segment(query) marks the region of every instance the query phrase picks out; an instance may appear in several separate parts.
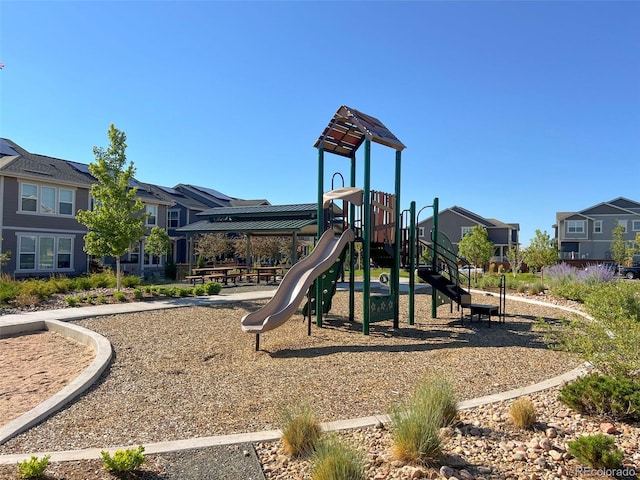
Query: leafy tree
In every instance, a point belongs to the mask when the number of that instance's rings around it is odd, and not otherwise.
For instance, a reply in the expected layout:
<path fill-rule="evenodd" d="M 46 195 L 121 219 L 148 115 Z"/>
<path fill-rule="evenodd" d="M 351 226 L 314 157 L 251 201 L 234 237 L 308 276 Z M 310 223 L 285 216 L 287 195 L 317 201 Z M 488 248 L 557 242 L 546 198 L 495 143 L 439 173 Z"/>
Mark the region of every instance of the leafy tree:
<path fill-rule="evenodd" d="M 231 239 L 224 233 L 208 233 L 198 236 L 195 248 L 196 253 L 201 257 L 208 260 L 215 260 L 216 257 L 223 256 L 233 251 Z"/>
<path fill-rule="evenodd" d="M 555 242 L 546 231 L 543 232 L 536 228 L 535 235 L 530 244 L 524 251 L 524 260 L 528 266 L 533 268 L 542 272 L 544 267 L 551 266 L 557 263 L 558 259 L 558 251 Z"/>
<path fill-rule="evenodd" d="M 475 264 L 477 266 L 482 266 L 488 263 L 494 251 L 494 244 L 488 238 L 488 233 L 486 229 L 479 225 L 477 225 L 472 228 L 471 232 L 465 235 L 460 241 L 458 245 L 459 255 Z M 475 272 L 475 276 L 477 277 L 477 272 Z"/>
<path fill-rule="evenodd" d="M 165 255 L 170 251 L 171 242 L 168 233 L 162 228 L 157 226 L 152 228 L 150 234 L 146 240 L 144 251 L 148 254 L 156 256 Z"/>
<path fill-rule="evenodd" d="M 283 255 L 289 258 L 292 245 L 292 239 L 289 237 L 264 236 L 262 237 L 252 237 L 252 252 L 257 256 L 278 262 Z"/>
<path fill-rule="evenodd" d="M 11 256 L 11 252 L 10 251 L 2 252 L 0 249 L 0 267 L 5 265 L 9 260 Z M 2 239 L 0 236 L 0 246 L 2 242 Z"/>
<path fill-rule="evenodd" d="M 135 170 L 133 163 L 126 160 L 126 134 L 111 124 L 108 133 L 110 145 L 106 150 L 101 147 L 94 147 L 95 163 L 89 163 L 89 171 L 97 181 L 90 190 L 94 203 L 93 210 L 79 210 L 76 219 L 90 230 L 84 237 L 84 249 L 89 255 L 114 257 L 116 261 L 117 289 L 121 289 L 120 257 L 129 251 L 132 243 L 142 237 L 145 231 L 144 223 L 147 215 L 143 213 L 144 205 L 140 199 L 136 198 L 137 188 L 130 188 L 130 181 L 134 178 Z"/>
<path fill-rule="evenodd" d="M 518 245 L 515 245 L 508 250 L 506 254 L 508 260 L 513 274 L 513 277 L 516 278 L 518 273 L 521 269 L 522 265 L 524 261 L 524 251 L 520 249 Z"/>
<path fill-rule="evenodd" d="M 631 244 L 624 239 L 625 229 L 622 225 L 618 224 L 612 231 L 612 241 L 610 247 L 613 260 L 620 265 L 625 265 L 630 264 L 633 256 L 634 250 Z"/>

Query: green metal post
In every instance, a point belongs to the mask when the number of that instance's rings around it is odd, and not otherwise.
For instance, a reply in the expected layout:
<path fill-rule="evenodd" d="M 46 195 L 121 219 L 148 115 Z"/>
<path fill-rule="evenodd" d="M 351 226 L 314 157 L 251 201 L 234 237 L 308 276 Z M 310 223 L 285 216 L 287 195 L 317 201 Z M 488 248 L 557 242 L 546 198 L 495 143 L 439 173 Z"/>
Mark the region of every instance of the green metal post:
<path fill-rule="evenodd" d="M 432 264 L 432 268 L 433 272 L 437 272 L 437 249 L 438 227 L 438 219 L 439 201 L 437 197 L 433 200 L 433 218 L 432 241 L 433 253 Z M 437 314 L 436 293 L 435 289 L 432 289 L 432 318 L 437 318 Z"/>
<path fill-rule="evenodd" d="M 349 285 L 349 319 L 352 323 L 355 319 L 355 251 L 355 243 L 351 241 L 349 248 L 350 255 L 349 256 L 350 260 Z M 355 152 L 350 160 L 351 160 L 350 169 L 350 187 L 356 187 L 356 163 Z M 355 205 L 350 202 L 350 226 L 355 232 Z"/>
<path fill-rule="evenodd" d="M 317 222 L 317 237 L 316 242 L 319 240 L 323 233 L 324 229 L 324 215 L 323 204 L 324 182 L 324 151 L 322 145 L 318 149 L 318 188 L 317 199 L 318 203 Z M 316 323 L 317 327 L 322 327 L 322 285 L 318 278 L 316 284 L 315 308 L 316 312 Z"/>
<path fill-rule="evenodd" d="M 414 325 L 415 321 L 415 282 L 416 244 L 416 204 L 414 200 L 410 204 L 409 249 L 409 266 L 410 270 L 409 285 L 409 325 Z"/>
<path fill-rule="evenodd" d="M 363 207 L 364 211 L 363 228 L 363 272 L 364 276 L 363 281 L 363 334 L 369 335 L 370 308 L 370 283 L 371 277 L 370 264 L 371 220 L 371 194 L 370 185 L 371 163 L 371 142 L 368 138 L 365 140 L 364 177 L 364 196 Z"/>
<path fill-rule="evenodd" d="M 401 151 L 397 149 L 395 157 L 395 216 L 394 220 L 395 224 L 394 237 L 394 260 L 392 276 L 393 285 L 392 286 L 392 293 L 394 304 L 394 317 L 393 324 L 395 329 L 399 328 L 399 291 L 400 279 L 399 275 L 400 269 L 401 233 L 400 229 L 401 223 L 401 213 L 400 209 L 401 201 Z"/>

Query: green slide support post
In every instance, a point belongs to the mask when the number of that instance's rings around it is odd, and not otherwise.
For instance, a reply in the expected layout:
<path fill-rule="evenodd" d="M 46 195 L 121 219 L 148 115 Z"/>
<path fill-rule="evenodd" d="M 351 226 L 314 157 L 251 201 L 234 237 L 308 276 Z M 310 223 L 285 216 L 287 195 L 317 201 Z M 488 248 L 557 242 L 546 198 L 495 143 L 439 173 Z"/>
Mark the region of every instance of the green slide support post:
<path fill-rule="evenodd" d="M 317 199 L 318 203 L 317 222 L 317 242 L 324 232 L 324 212 L 323 205 L 324 183 L 324 150 L 321 145 L 318 149 L 318 195 Z M 323 316 L 322 308 L 316 308 L 316 323 L 317 327 L 322 327 L 322 314 Z M 322 282 L 316 282 L 316 299 L 322 299 Z"/>
<path fill-rule="evenodd" d="M 394 314 L 393 323 L 394 329 L 399 328 L 399 291 L 400 279 L 399 274 L 400 270 L 401 242 L 401 233 L 400 229 L 401 221 L 400 201 L 401 187 L 401 151 L 396 150 L 395 161 L 395 220 L 394 241 L 395 245 L 394 252 L 394 260 L 392 280 L 393 280 L 393 288 L 392 293 L 394 304 Z"/>
<path fill-rule="evenodd" d="M 355 252 L 356 254 L 355 246 L 355 242 L 351 242 L 349 246 L 350 257 L 349 288 L 349 319 L 351 323 L 355 320 Z M 356 163 L 355 152 L 350 159 L 351 162 L 350 167 L 350 187 L 356 187 Z M 350 226 L 355 233 L 355 204 L 350 203 L 349 212 Z"/>
<path fill-rule="evenodd" d="M 439 199 L 436 197 L 433 202 L 433 228 L 431 233 L 432 235 L 432 243 L 433 251 L 432 266 L 433 272 L 437 272 L 437 261 L 438 253 L 437 249 L 438 227 L 438 223 Z M 432 318 L 437 318 L 437 311 L 436 290 L 432 288 Z"/>
<path fill-rule="evenodd" d="M 369 335 L 370 312 L 370 304 L 371 306 L 370 295 L 371 291 L 370 287 L 371 273 L 370 269 L 371 231 L 371 197 L 370 193 L 371 153 L 371 141 L 368 137 L 365 141 L 364 176 L 364 196 L 363 207 L 364 211 L 363 228 L 363 335 Z"/>
<path fill-rule="evenodd" d="M 410 215 L 409 242 L 409 267 L 410 271 L 409 284 L 409 325 L 415 325 L 415 276 L 416 250 L 416 204 L 414 200 L 410 204 Z"/>

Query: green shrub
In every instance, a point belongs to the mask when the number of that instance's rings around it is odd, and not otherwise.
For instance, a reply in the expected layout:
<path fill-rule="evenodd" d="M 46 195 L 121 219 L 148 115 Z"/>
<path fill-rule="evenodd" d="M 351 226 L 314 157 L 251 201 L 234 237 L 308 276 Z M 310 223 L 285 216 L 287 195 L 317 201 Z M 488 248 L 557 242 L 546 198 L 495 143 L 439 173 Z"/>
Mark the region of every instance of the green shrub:
<path fill-rule="evenodd" d="M 527 397 L 520 397 L 510 407 L 509 414 L 512 421 L 518 428 L 527 429 L 532 428 L 536 420 L 536 410 L 533 401 Z"/>
<path fill-rule="evenodd" d="M 123 302 L 127 300 L 126 294 L 124 292 L 120 291 L 115 291 L 113 297 L 118 301 Z"/>
<path fill-rule="evenodd" d="M 133 293 L 134 294 L 134 298 L 139 300 L 143 298 L 144 297 L 144 293 L 143 289 L 139 288 L 136 288 Z"/>
<path fill-rule="evenodd" d="M 112 457 L 107 451 L 102 451 L 101 454 L 103 460 L 103 464 L 106 469 L 113 472 L 131 472 L 137 469 L 145 460 L 144 451 L 144 447 L 141 445 L 136 449 L 117 450 Z"/>
<path fill-rule="evenodd" d="M 568 442 L 568 452 L 583 464 L 592 468 L 601 469 L 605 468 L 612 469 L 619 467 L 624 457 L 624 453 L 616 447 L 613 437 L 601 433 L 590 436 L 581 436 L 578 440 Z"/>
<path fill-rule="evenodd" d="M 182 297 L 186 297 L 192 295 L 193 291 L 194 290 L 190 287 L 180 287 L 178 290 L 179 296 Z"/>
<path fill-rule="evenodd" d="M 576 281 L 574 282 L 565 282 L 552 287 L 550 290 L 550 295 L 557 297 L 580 302 L 584 302 L 586 298 L 595 287 L 592 285 Z"/>
<path fill-rule="evenodd" d="M 282 436 L 282 441 L 285 453 L 290 456 L 297 457 L 311 453 L 321 437 L 322 431 L 320 423 L 307 403 L 296 406 L 292 409 L 282 407 L 280 417 Z"/>
<path fill-rule="evenodd" d="M 332 435 L 318 443 L 311 459 L 310 475 L 313 480 L 365 480 L 366 477 L 363 458 L 361 454 L 357 451 L 340 444 L 335 435 Z"/>
<path fill-rule="evenodd" d="M 538 281 L 529 285 L 528 290 L 529 294 L 531 295 L 535 295 L 546 292 L 545 291 L 545 286 L 542 282 Z"/>
<path fill-rule="evenodd" d="M 94 295 L 90 294 L 88 295 L 86 295 L 86 297 L 84 299 L 85 302 L 89 304 L 93 304 L 94 302 Z"/>
<path fill-rule="evenodd" d="M 102 294 L 97 296 L 97 302 L 101 304 L 105 304 L 108 303 L 108 299 L 104 294 L 103 296 Z"/>
<path fill-rule="evenodd" d="M 441 455 L 442 443 L 440 436 L 440 428 L 450 424 L 454 421 L 457 415 L 457 409 L 452 386 L 447 380 L 441 377 L 433 377 L 420 382 L 410 399 L 406 402 L 395 407 L 390 415 L 392 427 L 392 432 L 394 444 L 392 450 L 394 457 L 399 460 L 414 463 L 430 463 L 434 461 Z"/>
<path fill-rule="evenodd" d="M 39 279 L 30 279 L 23 281 L 20 285 L 20 294 L 27 295 L 35 295 L 41 299 L 45 299 L 56 293 L 56 289 L 55 284 L 45 280 Z"/>
<path fill-rule="evenodd" d="M 0 304 L 6 304 L 10 301 L 14 300 L 20 291 L 19 285 L 14 281 L 7 279 L 3 276 L 0 280 Z"/>
<path fill-rule="evenodd" d="M 49 463 L 50 455 L 46 455 L 40 459 L 35 456 L 31 456 L 30 459 L 19 462 L 17 464 L 18 477 L 25 479 L 34 479 L 41 478 Z"/>
<path fill-rule="evenodd" d="M 71 290 L 88 290 L 92 288 L 91 282 L 89 278 L 89 277 L 82 276 L 73 279 L 72 282 L 71 286 Z"/>
<path fill-rule="evenodd" d="M 206 289 L 205 285 L 195 285 L 197 286 L 193 287 L 193 291 L 194 295 L 198 296 L 202 296 L 206 295 Z"/>
<path fill-rule="evenodd" d="M 215 282 L 210 282 L 205 285 L 207 294 L 210 295 L 218 295 L 222 288 L 222 284 Z"/>
<path fill-rule="evenodd" d="M 117 283 L 116 275 L 113 271 L 109 269 L 105 269 L 104 271 L 97 273 L 92 274 L 88 279 L 89 288 L 112 288 L 116 287 Z"/>
<path fill-rule="evenodd" d="M 128 288 L 132 288 L 137 287 L 141 285 L 142 281 L 140 277 L 135 275 L 127 275 L 122 277 L 121 282 L 122 282 L 122 286 Z"/>
<path fill-rule="evenodd" d="M 640 383 L 627 378 L 618 378 L 594 373 L 577 379 L 561 388 L 559 396 L 559 400 L 568 406 L 582 413 L 589 415 L 604 415 L 622 420 L 640 421 Z"/>
<path fill-rule="evenodd" d="M 73 290 L 73 284 L 72 280 L 68 278 L 63 276 L 55 277 L 48 279 L 56 293 L 66 293 Z"/>
<path fill-rule="evenodd" d="M 77 305 L 77 304 L 81 302 L 81 298 L 77 296 L 68 296 L 64 298 L 68 306 L 73 307 Z"/>

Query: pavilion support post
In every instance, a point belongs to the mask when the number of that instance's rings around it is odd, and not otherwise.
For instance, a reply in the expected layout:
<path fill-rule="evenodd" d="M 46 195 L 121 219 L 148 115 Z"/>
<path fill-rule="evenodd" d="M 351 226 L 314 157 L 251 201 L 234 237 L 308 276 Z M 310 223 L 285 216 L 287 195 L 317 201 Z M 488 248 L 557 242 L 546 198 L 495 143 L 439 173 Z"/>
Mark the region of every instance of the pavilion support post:
<path fill-rule="evenodd" d="M 399 290 L 400 280 L 399 276 L 400 268 L 401 236 L 401 213 L 400 209 L 401 179 L 401 151 L 397 149 L 395 157 L 395 197 L 394 220 L 395 224 L 394 235 L 394 260 L 392 280 L 393 282 L 392 288 L 394 303 L 394 315 L 393 324 L 395 329 L 399 328 Z"/>
<path fill-rule="evenodd" d="M 260 335 L 258 334 L 256 334 L 255 343 L 255 350 L 257 353 L 260 349 Z"/>

